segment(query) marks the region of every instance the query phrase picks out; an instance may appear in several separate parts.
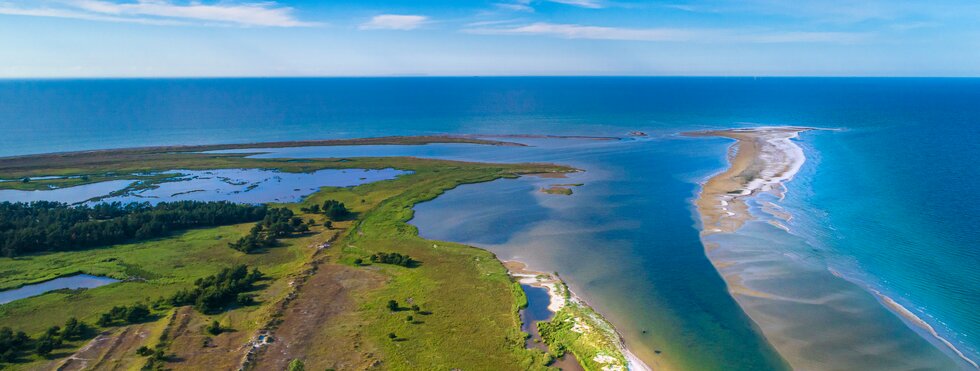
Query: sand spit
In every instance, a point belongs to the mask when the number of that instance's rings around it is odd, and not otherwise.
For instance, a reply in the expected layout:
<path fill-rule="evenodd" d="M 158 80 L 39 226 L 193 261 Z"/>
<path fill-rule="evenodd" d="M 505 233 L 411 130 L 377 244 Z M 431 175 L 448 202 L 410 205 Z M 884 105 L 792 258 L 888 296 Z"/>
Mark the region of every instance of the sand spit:
<path fill-rule="evenodd" d="M 589 307 L 587 303 L 569 290 L 562 280 L 555 275 L 546 273 L 528 270 L 526 264 L 516 261 L 506 261 L 504 264 L 511 276 L 521 284 L 544 288 L 548 291 L 550 299 L 548 308 L 552 313 L 556 313 L 569 304 Z M 647 365 L 626 347 L 625 342 L 620 334 L 603 318 L 593 310 L 589 312 L 596 313 L 588 320 L 593 323 L 598 323 L 602 327 L 610 329 L 609 336 L 615 338 L 614 342 L 622 356 L 627 361 L 626 368 L 630 371 L 652 371 L 652 368 Z M 616 357 L 607 356 L 593 360 L 599 363 L 606 363 L 613 364 Z M 575 326 L 579 328 L 578 333 L 589 329 L 587 324 L 583 322 L 577 322 Z M 604 370 L 614 370 L 623 366 L 607 366 Z"/>
<path fill-rule="evenodd" d="M 722 173 L 714 176 L 704 183 L 700 196 L 696 202 L 703 224 L 703 233 L 733 232 L 741 227 L 751 217 L 745 199 L 763 192 L 769 192 L 782 199 L 784 190 L 783 183 L 792 179 L 806 160 L 801 148 L 792 142 L 800 133 L 812 129 L 803 127 L 769 127 L 771 128 L 741 129 L 685 133 L 686 136 L 709 137 L 725 137 L 738 140 L 729 150 L 730 167 Z M 789 216 L 785 214 L 773 213 L 781 219 L 788 220 Z"/>
<path fill-rule="evenodd" d="M 867 370 L 976 368 L 976 364 L 939 336 L 934 329 L 893 300 L 836 274 L 821 261 L 800 250 L 808 245 L 786 227 L 793 216 L 779 205 L 786 190 L 784 184 L 795 176 L 805 161 L 804 152 L 792 141 L 802 132 L 813 129 L 800 127 L 766 127 L 689 133 L 684 135 L 723 137 L 737 140 L 729 149 L 729 168 L 705 181 L 695 205 L 702 222 L 701 236 L 707 256 L 726 282 L 732 295 L 748 316 L 757 324 L 768 341 L 793 369 L 856 369 Z M 766 193 L 777 201 L 757 198 Z M 920 335 L 923 329 L 932 336 Z"/>

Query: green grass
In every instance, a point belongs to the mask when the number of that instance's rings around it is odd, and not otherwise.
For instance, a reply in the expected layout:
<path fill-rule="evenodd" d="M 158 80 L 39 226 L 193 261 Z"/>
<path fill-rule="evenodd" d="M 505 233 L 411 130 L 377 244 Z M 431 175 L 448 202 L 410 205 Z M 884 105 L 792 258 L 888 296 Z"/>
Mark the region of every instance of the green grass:
<path fill-rule="evenodd" d="M 572 352 L 581 366 L 588 371 L 599 371 L 607 367 L 621 367 L 626 368 L 627 362 L 621 350 L 620 339 L 614 328 L 609 323 L 590 307 L 582 303 L 570 299 L 568 289 L 561 285 L 566 296 L 566 305 L 549 321 L 538 323 L 543 338 L 555 356 L 559 356 L 566 351 Z M 596 360 L 606 361 L 601 363 Z"/>
<path fill-rule="evenodd" d="M 95 288 L 66 293 L 57 291 L 0 305 L 0 327 L 7 326 L 35 334 L 50 326 L 60 324 L 72 316 L 93 324 L 99 315 L 116 305 L 128 305 L 138 302 L 146 302 L 171 295 L 180 289 L 192 287 L 194 280 L 213 274 L 222 268 L 240 263 L 258 267 L 273 278 L 279 277 L 303 263 L 310 249 L 302 244 L 304 239 L 286 239 L 285 246 L 269 249 L 265 253 L 248 255 L 229 248 L 226 244 L 247 233 L 250 224 L 193 230 L 170 237 L 142 243 L 121 245 L 91 250 L 47 254 L 15 259 L 0 258 L 0 288 L 4 289 L 78 273 L 106 276 L 126 281 Z"/>
<path fill-rule="evenodd" d="M 497 165 L 407 158 L 314 159 L 307 161 L 245 159 L 238 155 L 156 154 L 134 163 L 118 158 L 74 168 L 56 163 L 37 171 L 47 174 L 72 175 L 107 171 L 128 172 L 178 169 L 269 168 L 285 171 L 312 171 L 325 168 L 395 168 L 413 172 L 395 179 L 348 188 L 324 187 L 301 204 L 284 205 L 295 210 L 330 198 L 345 202 L 358 216 L 335 245 L 343 248 L 337 259 L 348 264 L 377 252 L 400 252 L 421 262 L 420 267 L 410 268 L 380 264 L 361 269 L 376 269 L 389 278 L 381 289 L 359 295 L 357 315 L 369 325 L 360 329 L 367 340 L 377 345 L 385 368 L 399 370 L 462 368 L 508 370 L 545 369 L 551 357 L 539 351 L 524 349 L 517 310 L 527 303 L 522 291 L 516 289 L 501 263 L 490 252 L 458 244 L 430 241 L 418 237 L 416 228 L 406 223 L 412 216 L 412 206 L 460 185 L 541 172 L 565 172 L 573 169 L 545 164 Z M 14 259 L 0 259 L 0 290 L 81 272 L 131 280 L 75 293 L 55 292 L 0 305 L 0 325 L 36 334 L 73 316 L 90 323 L 111 307 L 169 296 L 178 290 L 192 286 L 193 281 L 236 263 L 258 267 L 273 279 L 263 295 L 285 292 L 283 278 L 302 270 L 314 254 L 309 245 L 316 236 L 283 240 L 288 246 L 273 248 L 262 254 L 245 255 L 226 246 L 246 233 L 250 224 L 214 228 L 193 230 L 157 240 L 98 249 L 37 255 Z M 407 308 L 409 299 L 430 314 L 388 311 L 384 304 L 393 298 Z M 222 315 L 223 318 L 241 317 L 241 311 L 259 311 L 263 305 L 237 309 Z M 249 327 L 235 328 L 241 331 L 253 331 L 262 321 L 251 319 Z M 398 334 L 398 342 L 387 339 L 390 332 Z M 415 316 L 415 322 L 405 321 L 408 314 Z M 259 301 L 272 302 L 262 295 Z"/>

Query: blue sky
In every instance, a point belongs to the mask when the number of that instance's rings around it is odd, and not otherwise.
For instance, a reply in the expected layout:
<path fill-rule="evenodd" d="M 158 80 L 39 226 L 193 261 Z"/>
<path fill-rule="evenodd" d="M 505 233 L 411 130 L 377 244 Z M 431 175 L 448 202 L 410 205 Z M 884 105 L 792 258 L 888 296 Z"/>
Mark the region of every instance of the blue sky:
<path fill-rule="evenodd" d="M 547 0 L 449 1 L 401 0 L 323 1 L 179 0 L 0 0 L 0 77 L 315 76 L 518 75 L 611 75 L 980 76 L 980 2 L 973 0 L 902 1 L 704 0 L 648 1 L 611 0 Z"/>

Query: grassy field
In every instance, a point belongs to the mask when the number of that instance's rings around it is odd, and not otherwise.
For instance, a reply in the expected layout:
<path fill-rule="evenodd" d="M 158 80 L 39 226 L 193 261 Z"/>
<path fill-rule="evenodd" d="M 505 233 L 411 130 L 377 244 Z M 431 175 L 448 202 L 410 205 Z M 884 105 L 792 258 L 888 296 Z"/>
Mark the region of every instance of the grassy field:
<path fill-rule="evenodd" d="M 283 240 L 286 245 L 248 256 L 231 249 L 226 245 L 248 232 L 249 224 L 188 231 L 152 241 L 83 251 L 48 254 L 0 260 L 0 290 L 80 272 L 127 280 L 116 284 L 74 292 L 56 292 L 0 305 L 0 326 L 8 326 L 35 334 L 72 316 L 90 323 L 112 306 L 151 301 L 191 286 L 194 280 L 234 264 L 254 265 L 270 276 L 260 291 L 259 305 L 235 309 L 209 317 L 189 310 L 159 312 L 159 325 L 146 326 L 148 335 L 123 347 L 129 351 L 140 345 L 154 345 L 162 331 L 166 348 L 179 359 L 166 365 L 179 370 L 208 365 L 232 365 L 241 358 L 240 350 L 258 331 L 266 329 L 271 319 L 291 316 L 278 305 L 294 298 L 294 280 L 309 278 L 310 266 L 337 267 L 377 278 L 378 284 L 352 288 L 344 292 L 354 303 L 341 314 L 307 325 L 325 334 L 344 334 L 360 340 L 349 348 L 366 354 L 382 368 L 400 370 L 460 368 L 506 370 L 543 369 L 550 359 L 542 352 L 524 349 L 517 309 L 525 300 L 497 259 L 487 251 L 466 246 L 422 239 L 408 222 L 412 216 L 412 206 L 460 185 L 534 173 L 569 171 L 573 169 L 547 164 L 500 165 L 403 158 L 316 159 L 299 161 L 246 159 L 239 155 L 151 154 L 135 152 L 139 160 L 135 165 L 131 154 L 89 161 L 53 162 L 31 171 L 38 175 L 70 175 L 156 171 L 175 169 L 268 168 L 286 171 L 311 171 L 326 168 L 396 168 L 413 172 L 395 179 L 348 188 L 324 188 L 304 201 L 309 205 L 333 198 L 344 202 L 358 214 L 356 220 L 337 224 L 329 232 L 320 227 L 308 236 Z M 399 252 L 422 262 L 413 268 L 382 264 L 355 266 L 355 259 L 366 259 L 375 252 Z M 330 348 L 312 346 L 299 357 L 310 364 L 329 364 Z M 213 319 L 236 331 L 210 337 L 200 328 Z M 339 233 L 334 248 L 320 250 L 315 247 Z M 403 309 L 392 312 L 385 305 L 395 299 Z M 78 343 L 59 351 L 58 356 L 67 356 Z M 0 166 L 0 177 L 18 174 Z M 420 314 L 407 309 L 413 304 L 421 307 Z M 43 365 L 42 359 L 23 367 Z M 302 205 L 285 205 L 297 211 Z"/>

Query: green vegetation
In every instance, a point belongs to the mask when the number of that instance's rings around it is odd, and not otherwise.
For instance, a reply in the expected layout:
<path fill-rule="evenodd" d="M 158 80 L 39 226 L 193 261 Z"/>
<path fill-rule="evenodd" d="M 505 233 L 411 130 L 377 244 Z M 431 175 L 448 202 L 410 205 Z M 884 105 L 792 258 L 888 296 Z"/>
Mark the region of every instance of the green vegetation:
<path fill-rule="evenodd" d="M 0 253 L 8 257 L 45 251 L 64 251 L 104 246 L 129 241 L 138 241 L 161 236 L 172 231 L 201 227 L 234 224 L 261 219 L 266 213 L 265 206 L 242 205 L 225 202 L 199 202 L 195 201 L 165 202 L 152 206 L 148 203 L 102 203 L 91 206 L 70 206 L 64 203 L 40 201 L 29 203 L 0 202 Z"/>
<path fill-rule="evenodd" d="M 129 306 L 115 306 L 108 312 L 102 314 L 96 324 L 101 327 L 107 327 L 119 324 L 120 321 L 124 324 L 129 324 L 140 323 L 150 318 L 150 310 L 145 304 L 134 304 Z"/>
<path fill-rule="evenodd" d="M 348 209 L 344 203 L 334 200 L 325 200 L 322 206 L 315 204 L 309 207 L 305 207 L 301 209 L 303 212 L 316 214 L 321 213 L 323 214 L 333 221 L 339 221 L 348 220 L 355 215 Z"/>
<path fill-rule="evenodd" d="M 369 260 L 373 263 L 391 264 L 406 267 L 415 267 L 419 265 L 419 262 L 414 260 L 407 255 L 396 253 L 379 252 L 370 256 Z"/>
<path fill-rule="evenodd" d="M 559 357 L 568 351 L 572 352 L 579 363 L 586 371 L 596 371 L 608 369 L 626 369 L 627 362 L 623 355 L 619 335 L 609 323 L 591 308 L 577 300 L 570 300 L 569 293 L 563 284 L 559 284 L 566 297 L 566 305 L 549 321 L 537 323 L 539 333 L 555 357 Z"/>
<path fill-rule="evenodd" d="M 238 334 L 258 330 L 257 324 L 276 317 L 269 304 L 285 298 L 291 277 L 308 269 L 314 259 L 334 259 L 347 264 L 346 269 L 358 269 L 385 277 L 382 286 L 352 293 L 357 304 L 353 313 L 346 313 L 337 319 L 357 324 L 355 332 L 387 369 L 416 370 L 420 364 L 432 368 L 501 369 L 501 370 L 545 369 L 550 357 L 542 352 L 523 348 L 526 335 L 521 332 L 516 303 L 523 298 L 513 291 L 513 284 L 502 265 L 490 252 L 454 243 L 429 241 L 418 237 L 416 229 L 405 222 L 411 218 L 412 206 L 464 183 L 482 182 L 529 173 L 570 171 L 554 165 L 522 164 L 522 165 L 476 164 L 411 158 L 312 159 L 296 162 L 280 159 L 246 159 L 241 155 L 127 151 L 51 158 L 42 161 L 0 159 L 0 174 L 91 176 L 88 180 L 105 179 L 94 175 L 182 169 L 272 168 L 280 171 L 315 171 L 324 168 L 399 168 L 413 173 L 396 179 L 348 188 L 324 188 L 299 205 L 282 205 L 296 213 L 300 206 L 321 205 L 332 199 L 350 212 L 350 219 L 280 242 L 283 246 L 274 249 L 265 249 L 262 254 L 246 254 L 226 247 L 252 233 L 248 223 L 164 234 L 161 238 L 98 249 L 30 255 L 15 259 L 0 259 L 0 290 L 81 272 L 115 278 L 125 281 L 89 290 L 63 290 L 0 305 L 0 325 L 21 328 L 26 334 L 43 334 L 47 327 L 62 323 L 68 315 L 91 322 L 113 308 L 153 303 L 149 296 L 180 299 L 175 303 L 194 305 L 203 312 L 219 313 L 221 323 L 232 324 Z M 397 264 L 380 264 L 371 268 L 349 268 L 355 259 L 374 256 L 376 253 L 399 254 L 426 263 L 412 269 Z M 180 335 L 165 331 L 146 365 L 164 365 L 172 358 L 166 348 Z M 218 278 L 238 275 L 239 266 L 257 267 L 269 277 L 262 285 Z M 317 250 L 324 240 L 316 234 L 341 234 L 337 240 L 330 240 L 336 248 Z M 328 349 L 312 349 L 302 359 L 309 364 Z M 384 304 L 394 299 L 397 311 L 411 309 L 412 320 L 405 313 L 392 313 Z M 150 318 L 170 318 L 150 306 Z M 61 346 L 67 350 L 82 345 L 77 340 Z M 126 351 L 134 355 L 140 343 Z M 200 339 L 194 341 L 194 348 L 200 349 Z"/>
<path fill-rule="evenodd" d="M 168 303 L 174 306 L 193 305 L 195 309 L 203 313 L 213 313 L 219 311 L 236 302 L 240 294 L 255 290 L 254 283 L 262 279 L 264 275 L 257 269 L 250 270 L 244 265 L 240 265 L 230 268 L 224 268 L 217 274 L 195 281 L 195 288 L 191 290 L 180 290 L 169 299 Z"/>
<path fill-rule="evenodd" d="M 250 231 L 248 235 L 229 245 L 233 249 L 246 253 L 252 253 L 264 248 L 273 247 L 279 244 L 278 238 L 287 237 L 297 233 L 305 233 L 310 230 L 311 224 L 304 222 L 302 218 L 294 214 L 291 210 L 284 208 L 273 208 L 268 211 L 260 222 L 256 223 Z"/>

